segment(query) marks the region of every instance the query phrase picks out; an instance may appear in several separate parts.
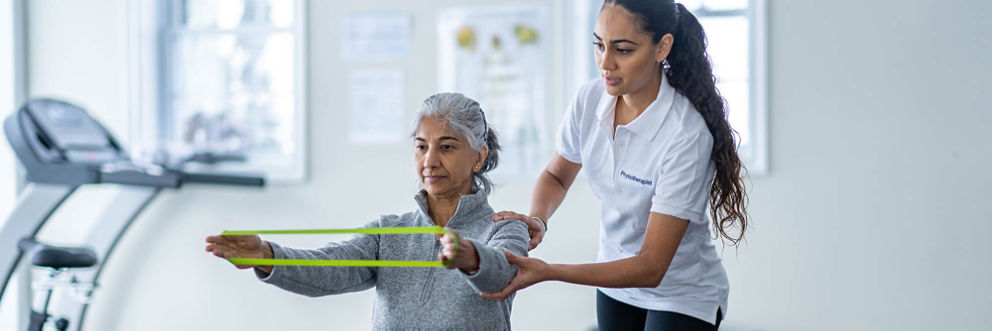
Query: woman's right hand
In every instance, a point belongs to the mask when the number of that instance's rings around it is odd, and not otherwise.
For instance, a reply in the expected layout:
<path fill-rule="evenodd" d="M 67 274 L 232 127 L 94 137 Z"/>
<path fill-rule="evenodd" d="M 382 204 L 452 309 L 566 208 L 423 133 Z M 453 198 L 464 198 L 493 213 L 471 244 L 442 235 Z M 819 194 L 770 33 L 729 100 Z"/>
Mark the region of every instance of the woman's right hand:
<path fill-rule="evenodd" d="M 256 235 L 248 235 L 244 236 L 209 236 L 205 239 L 208 244 L 205 250 L 218 257 L 226 259 L 235 258 L 273 258 L 272 250 L 268 243 L 262 240 Z M 257 267 L 261 270 L 271 274 L 272 266 L 236 265 L 237 269 L 245 269 L 253 267 Z"/>
<path fill-rule="evenodd" d="M 551 279 L 551 267 L 544 261 L 536 258 L 517 256 L 507 251 L 503 251 L 508 262 L 518 266 L 517 272 L 508 285 L 498 292 L 490 293 L 480 292 L 479 294 L 484 297 L 489 299 L 501 301 L 505 299 L 517 291 L 523 289 L 540 282 L 546 281 Z"/>
<path fill-rule="evenodd" d="M 512 220 L 520 220 L 527 224 L 530 237 L 530 239 L 528 251 L 537 247 L 543 240 L 546 230 L 543 224 L 539 221 L 527 215 L 511 211 L 500 211 L 494 215 L 493 219 L 497 222 L 499 221 Z"/>

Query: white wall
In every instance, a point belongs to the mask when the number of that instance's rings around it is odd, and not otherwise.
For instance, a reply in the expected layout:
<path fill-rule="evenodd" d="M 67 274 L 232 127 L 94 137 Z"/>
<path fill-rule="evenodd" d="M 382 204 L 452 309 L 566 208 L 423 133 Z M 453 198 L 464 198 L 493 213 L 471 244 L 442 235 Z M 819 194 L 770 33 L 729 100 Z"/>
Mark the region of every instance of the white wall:
<path fill-rule="evenodd" d="M 989 328 L 986 312 L 992 305 L 992 269 L 987 236 L 992 229 L 992 217 L 982 207 L 992 195 L 992 175 L 987 171 L 992 158 L 987 145 L 992 139 L 992 106 L 987 99 L 992 68 L 987 56 L 992 53 L 992 23 L 984 15 L 992 11 L 992 3 L 985 1 L 774 1 L 770 7 L 770 106 L 771 176 L 754 180 L 751 211 L 756 223 L 747 246 L 724 257 L 732 282 L 730 319 L 746 321 L 745 325 L 778 330 L 968 330 Z"/>
<path fill-rule="evenodd" d="M 20 95 L 24 88 L 20 80 L 24 78 L 23 71 L 18 70 L 17 60 L 23 60 L 23 56 L 16 54 L 21 50 L 17 43 L 24 40 L 17 35 L 23 31 L 19 24 L 23 22 L 20 18 L 22 8 L 20 1 L 8 0 L 0 0 L 0 121 L 6 118 L 16 107 L 23 95 Z M 0 146 L 0 227 L 2 227 L 13 207 L 16 200 L 16 169 L 17 165 L 12 151 L 4 138 Z M 5 295 L 11 300 L 4 300 L 0 308 L 0 329 L 15 329 L 17 321 L 16 316 L 20 315 L 16 298 L 21 295 L 18 286 L 9 286 Z"/>
<path fill-rule="evenodd" d="M 30 97 L 58 97 L 77 104 L 88 110 L 121 139 L 126 141 L 127 124 L 127 59 L 126 0 L 95 0 L 82 2 L 58 0 L 32 0 L 27 3 L 28 24 L 29 82 L 28 92 Z"/>
<path fill-rule="evenodd" d="M 15 0 L 0 0 L 0 23 L 0 45 L 0 122 L 16 108 L 18 103 L 23 96 L 18 93 L 18 85 L 22 84 L 23 72 L 18 70 L 16 60 L 21 57 L 17 52 L 16 44 L 18 40 L 16 34 L 23 31 L 15 26 L 22 20 L 15 19 L 15 15 L 19 15 L 15 9 Z M 0 148 L 0 223 L 10 211 L 16 198 L 15 189 L 15 173 L 16 163 L 9 145 L 5 143 Z"/>
<path fill-rule="evenodd" d="M 20 68 L 19 60 L 23 60 L 23 55 L 17 53 L 22 50 L 18 48 L 23 40 L 19 35 L 24 30 L 19 26 L 23 21 L 19 16 L 22 9 L 21 4 L 13 0 L 0 0 L 0 23 L 0 46 L 0 122 L 16 108 L 23 97 L 22 93 L 24 89 L 23 83 L 24 73 Z M 15 177 L 16 162 L 9 144 L 4 143 L 0 148 L 0 223 L 11 210 L 16 197 L 15 189 L 16 184 Z"/>
<path fill-rule="evenodd" d="M 770 175 L 752 179 L 751 209 L 754 225 L 745 246 L 723 252 L 733 289 L 726 330 L 913 330 L 986 328 L 983 315 L 992 305 L 992 264 L 982 238 L 992 231 L 992 219 L 979 208 L 992 192 L 992 176 L 985 169 L 992 159 L 983 144 L 991 139 L 992 112 L 985 99 L 992 70 L 986 56 L 992 52 L 991 23 L 981 17 L 992 10 L 992 2 L 916 0 L 911 7 L 900 1 L 791 1 L 770 1 Z M 372 292 L 314 299 L 284 293 L 202 252 L 203 237 L 230 228 L 296 228 L 354 226 L 380 215 L 413 209 L 414 176 L 407 146 L 363 147 L 348 145 L 343 106 L 347 103 L 343 78 L 356 66 L 339 62 L 340 20 L 348 11 L 388 9 L 414 13 L 414 53 L 410 62 L 398 64 L 408 73 L 406 104 L 413 106 L 435 91 L 434 9 L 457 1 L 401 1 L 345 2 L 312 0 L 309 5 L 310 67 L 310 180 L 306 185 L 274 187 L 259 191 L 192 186 L 162 195 L 132 228 L 109 263 L 87 326 L 99 330 L 246 329 L 367 329 Z M 81 5 L 71 1 L 33 0 L 30 7 L 31 95 L 46 94 L 71 98 L 95 112 L 117 132 L 126 132 L 126 0 L 91 1 Z M 558 284 L 542 284 L 522 292 L 515 302 L 513 321 L 516 329 L 585 329 L 595 324 L 592 289 Z M 595 252 L 598 206 L 585 184 L 579 182 L 552 223 L 547 243 L 532 253 L 556 262 L 592 261 Z M 527 210 L 530 183 L 506 180 L 492 198 L 496 208 Z M 273 238 L 294 245 L 320 245 L 325 238 Z"/>

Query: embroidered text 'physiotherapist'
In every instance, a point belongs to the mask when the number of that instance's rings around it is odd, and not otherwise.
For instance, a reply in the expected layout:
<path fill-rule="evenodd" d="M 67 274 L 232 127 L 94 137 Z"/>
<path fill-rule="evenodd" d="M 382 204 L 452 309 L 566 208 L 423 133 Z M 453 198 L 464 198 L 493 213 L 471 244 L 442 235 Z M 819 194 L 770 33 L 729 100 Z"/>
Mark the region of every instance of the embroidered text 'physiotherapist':
<path fill-rule="evenodd" d="M 654 183 L 650 180 L 642 179 L 632 175 L 626 173 L 625 171 L 621 170 L 621 176 L 627 179 L 640 183 L 640 184 L 649 186 L 653 184 Z"/>

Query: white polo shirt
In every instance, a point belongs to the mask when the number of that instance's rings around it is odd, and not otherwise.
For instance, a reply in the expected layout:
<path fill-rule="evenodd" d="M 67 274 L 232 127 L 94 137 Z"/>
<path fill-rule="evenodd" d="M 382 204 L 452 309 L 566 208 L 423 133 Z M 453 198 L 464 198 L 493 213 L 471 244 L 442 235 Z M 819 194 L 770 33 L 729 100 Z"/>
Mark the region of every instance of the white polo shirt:
<path fill-rule="evenodd" d="M 614 112 L 617 98 L 606 93 L 603 79 L 595 79 L 583 85 L 561 124 L 556 147 L 558 154 L 572 162 L 582 164 L 593 192 L 603 203 L 598 261 L 606 262 L 635 256 L 642 245 L 649 216 L 653 212 L 689 220 L 688 228 L 660 285 L 655 288 L 599 288 L 603 293 L 619 301 L 646 309 L 676 312 L 714 323 L 718 307 L 725 315 L 729 288 L 727 276 L 711 239 L 706 208 L 715 169 L 711 157 L 713 139 L 702 117 L 687 98 L 675 90 L 663 76 L 656 100 L 630 124 L 617 126 L 613 137 Z"/>

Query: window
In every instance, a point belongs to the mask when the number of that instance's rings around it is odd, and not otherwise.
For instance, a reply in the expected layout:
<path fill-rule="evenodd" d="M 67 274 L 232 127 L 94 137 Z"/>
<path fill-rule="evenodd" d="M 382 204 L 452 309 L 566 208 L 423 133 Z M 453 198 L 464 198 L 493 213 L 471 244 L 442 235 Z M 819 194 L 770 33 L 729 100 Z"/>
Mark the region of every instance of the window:
<path fill-rule="evenodd" d="M 25 4 L 24 0 L 0 1 L 0 121 L 4 120 L 19 107 L 24 100 L 26 87 L 25 72 Z M 0 229 L 4 226 L 17 201 L 17 194 L 24 176 L 18 173 L 18 161 L 7 146 L 8 142 L 5 136 L 0 142 L 6 146 L 0 148 Z M 0 303 L 0 329 L 13 330 L 19 328 L 18 321 L 29 313 L 20 307 L 29 307 L 30 300 L 30 287 L 24 281 L 23 273 L 15 273 L 10 277 L 3 299 Z"/>
<path fill-rule="evenodd" d="M 739 154 L 752 175 L 760 175 L 767 172 L 766 86 L 766 41 L 765 0 L 685 0 L 680 2 L 695 15 L 703 26 L 708 40 L 707 52 L 710 56 L 717 82 L 717 87 L 727 102 L 728 116 L 731 125 L 739 134 Z M 576 54 L 586 54 L 577 66 L 588 72 L 579 78 L 584 81 L 599 75 L 587 40 L 602 4 L 601 0 L 588 0 L 575 8 L 578 24 L 585 24 L 577 30 L 583 34 L 573 40 Z"/>
<path fill-rule="evenodd" d="M 303 180 L 306 147 L 304 125 L 304 26 L 301 0 L 184 0 L 180 1 L 146 0 L 147 9 L 139 9 L 138 17 L 152 16 L 158 19 L 157 28 L 138 27 L 137 43 L 147 45 L 148 53 L 137 55 L 137 70 L 149 74 L 136 79 L 141 83 L 158 87 L 137 92 L 142 100 L 136 102 L 140 109 L 152 108 L 141 113 L 132 134 L 137 136 L 140 154 L 159 162 L 167 154 L 171 163 L 183 160 L 198 161 L 186 164 L 196 171 L 242 172 L 247 171 L 264 173 L 271 182 Z"/>

